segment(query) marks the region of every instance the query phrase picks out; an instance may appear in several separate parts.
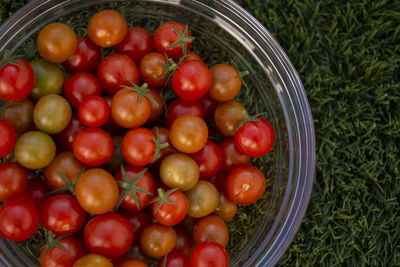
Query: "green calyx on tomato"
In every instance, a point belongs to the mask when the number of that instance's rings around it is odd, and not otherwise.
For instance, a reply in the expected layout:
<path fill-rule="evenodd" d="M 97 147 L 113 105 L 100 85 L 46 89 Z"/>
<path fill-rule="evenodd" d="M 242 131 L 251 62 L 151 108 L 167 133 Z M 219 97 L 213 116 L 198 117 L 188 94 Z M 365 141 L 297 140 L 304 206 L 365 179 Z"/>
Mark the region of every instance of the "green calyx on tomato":
<path fill-rule="evenodd" d="M 126 88 L 137 93 L 139 96 L 139 103 L 141 103 L 143 98 L 144 97 L 148 98 L 151 101 L 156 103 L 156 101 L 149 93 L 148 85 L 149 84 L 145 83 L 139 87 L 139 86 L 132 82 L 130 82 L 132 86 L 129 86 L 121 85 L 121 87 Z"/>
<path fill-rule="evenodd" d="M 155 209 L 154 214 L 156 214 L 160 208 L 164 203 L 165 202 L 174 205 L 178 204 L 170 198 L 168 196 L 174 192 L 178 190 L 178 188 L 174 188 L 169 190 L 166 192 L 161 188 L 158 188 L 158 197 L 154 198 L 150 203 L 150 204 L 158 201 L 157 205 Z"/>
<path fill-rule="evenodd" d="M 75 195 L 75 187 L 76 183 L 81 175 L 86 171 L 86 168 L 83 168 L 76 176 L 73 180 L 72 183 L 64 174 L 57 170 L 57 174 L 58 174 L 65 185 L 65 187 L 52 191 L 51 194 L 57 194 L 62 193 L 69 192 L 73 195 Z"/>
<path fill-rule="evenodd" d="M 186 55 L 187 49 L 187 43 L 190 43 L 196 38 L 188 35 L 188 25 L 185 25 L 185 28 L 183 33 L 180 33 L 180 32 L 174 25 L 173 28 L 179 39 L 177 40 L 168 47 L 167 50 L 171 49 L 180 45 L 182 45 L 182 51 L 184 56 Z"/>
<path fill-rule="evenodd" d="M 156 147 L 155 152 L 153 159 L 151 163 L 153 163 L 158 159 L 161 149 L 163 149 L 169 146 L 168 142 L 164 143 L 160 143 L 159 135 L 159 131 L 157 127 L 156 128 L 156 135 L 155 139 L 154 137 L 152 138 L 154 142 Z"/>
<path fill-rule="evenodd" d="M 137 193 L 141 193 L 149 195 L 153 195 L 152 193 L 147 191 L 140 187 L 136 186 L 136 184 L 147 170 L 147 168 L 144 169 L 139 173 L 132 179 L 130 180 L 123 166 L 121 164 L 121 172 L 123 181 L 117 181 L 118 186 L 122 188 L 123 188 L 123 190 L 121 194 L 115 207 L 115 209 L 117 209 L 128 194 L 131 196 L 139 210 L 141 209 L 139 200 L 137 196 Z"/>
<path fill-rule="evenodd" d="M 65 237 L 70 235 L 69 233 L 55 237 L 53 237 L 53 233 L 49 230 L 46 230 L 45 233 L 47 241 L 46 246 L 45 244 L 46 249 L 40 258 L 43 259 L 50 251 L 53 247 L 58 247 L 62 249 L 67 250 L 67 248 L 62 244 L 58 241 Z"/>

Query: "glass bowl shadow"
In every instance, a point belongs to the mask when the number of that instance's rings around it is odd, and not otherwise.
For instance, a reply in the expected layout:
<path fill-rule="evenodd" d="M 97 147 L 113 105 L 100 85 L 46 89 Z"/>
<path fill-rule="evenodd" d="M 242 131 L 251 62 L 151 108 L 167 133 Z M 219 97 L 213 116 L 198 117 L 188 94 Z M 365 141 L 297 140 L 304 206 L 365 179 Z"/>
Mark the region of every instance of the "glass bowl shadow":
<path fill-rule="evenodd" d="M 102 9 L 113 9 L 119 11 L 127 20 L 129 26 L 141 26 L 152 32 L 162 23 L 173 20 L 188 24 L 192 33 L 196 38 L 193 44 L 193 50 L 202 56 L 207 65 L 223 62 L 234 65 L 241 71 L 247 70 L 250 74 L 244 78 L 245 83 L 237 100 L 244 103 L 250 114 L 267 113 L 266 117 L 274 127 L 276 134 L 276 143 L 270 153 L 263 157 L 255 159 L 252 163 L 262 170 L 267 180 L 267 189 L 262 198 L 253 205 L 240 207 L 238 215 L 230 223 L 230 241 L 228 248 L 230 259 L 230 266 L 274 266 L 288 247 L 298 229 L 308 205 L 313 183 L 315 164 L 315 139 L 312 118 L 306 95 L 299 76 L 288 58 L 271 34 L 250 14 L 234 2 L 229 0 L 218 1 L 214 0 L 162 0 L 132 1 L 82 0 L 32 0 L 0 26 L 0 56 L 8 55 L 17 55 L 28 61 L 38 57 L 36 46 L 36 38 L 41 28 L 47 24 L 56 21 L 68 23 L 80 35 L 86 35 L 86 25 L 91 15 Z M 4 239 L 0 239 L 0 266 L 39 266 L 36 260 L 19 246 Z M 104 54 L 111 53 L 112 49 L 105 49 Z"/>

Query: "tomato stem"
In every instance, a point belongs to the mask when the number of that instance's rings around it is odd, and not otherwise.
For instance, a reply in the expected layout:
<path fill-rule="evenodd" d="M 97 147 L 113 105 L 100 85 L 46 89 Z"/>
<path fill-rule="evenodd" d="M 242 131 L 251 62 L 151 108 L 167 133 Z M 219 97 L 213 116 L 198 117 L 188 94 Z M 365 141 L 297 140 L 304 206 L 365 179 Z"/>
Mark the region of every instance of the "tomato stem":
<path fill-rule="evenodd" d="M 165 192 L 162 188 L 158 188 L 158 196 L 151 201 L 150 204 L 158 201 L 158 202 L 155 209 L 154 214 L 156 214 L 160 208 L 164 203 L 164 202 L 175 205 L 177 204 L 176 202 L 169 198 L 169 195 L 178 190 L 178 188 L 174 188 L 169 190 L 170 191 Z"/>
<path fill-rule="evenodd" d="M 146 83 L 142 84 L 140 87 L 134 83 L 130 81 L 130 82 L 132 86 L 129 86 L 121 85 L 121 87 L 126 88 L 137 93 L 139 96 L 139 102 L 140 104 L 143 98 L 144 96 L 154 103 L 157 103 L 155 99 L 149 94 L 148 84 Z"/>
<path fill-rule="evenodd" d="M 53 233 L 49 230 L 45 230 L 45 234 L 47 238 L 47 242 L 45 246 L 43 247 L 47 247 L 43 255 L 41 255 L 40 259 L 43 259 L 49 252 L 53 247 L 58 247 L 62 249 L 67 250 L 67 248 L 59 242 L 59 240 L 67 236 L 71 235 L 70 233 L 58 236 L 54 238 L 53 235 Z"/>
<path fill-rule="evenodd" d="M 252 121 L 256 122 L 261 123 L 259 119 L 257 118 L 260 117 L 261 117 L 269 113 L 265 112 L 261 112 L 263 113 L 259 113 L 251 116 L 247 116 L 243 121 L 239 123 L 235 130 L 235 132 L 244 124 L 247 122 Z"/>
<path fill-rule="evenodd" d="M 156 138 L 152 137 L 154 144 L 155 142 L 156 148 L 155 153 L 153 159 L 151 163 L 153 163 L 158 159 L 161 149 L 168 147 L 170 145 L 167 143 L 162 143 L 161 145 L 159 138 L 159 132 L 158 127 L 155 127 L 156 131 Z"/>
<path fill-rule="evenodd" d="M 72 182 L 62 173 L 58 170 L 56 170 L 57 173 L 60 177 L 63 182 L 64 182 L 65 186 L 59 189 L 49 192 L 52 194 L 56 194 L 68 192 L 75 196 L 75 187 L 76 183 L 81 175 L 85 172 L 86 168 L 83 168 L 76 176 Z"/>

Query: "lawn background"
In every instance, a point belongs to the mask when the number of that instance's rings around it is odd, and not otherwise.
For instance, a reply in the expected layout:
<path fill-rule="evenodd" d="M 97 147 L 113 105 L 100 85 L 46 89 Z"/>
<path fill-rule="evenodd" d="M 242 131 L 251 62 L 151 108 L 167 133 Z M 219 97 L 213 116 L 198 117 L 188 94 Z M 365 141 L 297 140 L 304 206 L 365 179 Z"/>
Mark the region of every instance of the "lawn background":
<path fill-rule="evenodd" d="M 309 207 L 301 227 L 289 249 L 278 265 L 285 266 L 400 266 L 400 175 L 399 171 L 400 151 L 400 1 L 379 0 L 363 1 L 259 0 L 236 0 L 265 25 L 282 46 L 294 64 L 304 84 L 313 114 L 317 139 L 317 166 L 314 187 Z M 0 24 L 28 0 L 0 0 Z"/>

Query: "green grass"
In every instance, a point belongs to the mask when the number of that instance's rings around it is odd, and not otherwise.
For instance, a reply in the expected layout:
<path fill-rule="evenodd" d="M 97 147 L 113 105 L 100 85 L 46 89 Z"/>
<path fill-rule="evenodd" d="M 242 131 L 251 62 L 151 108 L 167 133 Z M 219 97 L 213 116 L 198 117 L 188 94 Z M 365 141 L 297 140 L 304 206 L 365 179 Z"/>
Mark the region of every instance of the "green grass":
<path fill-rule="evenodd" d="M 387 0 L 341 1 L 242 0 L 237 1 L 262 22 L 284 48 L 301 76 L 312 108 L 317 138 L 317 166 L 314 186 L 310 204 L 302 225 L 291 246 L 280 262 L 280 266 L 400 266 L 400 175 L 399 170 L 400 150 L 400 2 Z M 2 0 L 0 4 L 0 21 L 8 17 L 27 0 Z"/>

